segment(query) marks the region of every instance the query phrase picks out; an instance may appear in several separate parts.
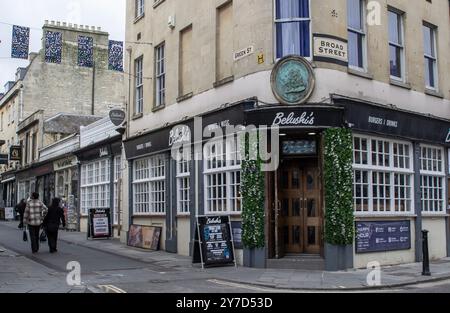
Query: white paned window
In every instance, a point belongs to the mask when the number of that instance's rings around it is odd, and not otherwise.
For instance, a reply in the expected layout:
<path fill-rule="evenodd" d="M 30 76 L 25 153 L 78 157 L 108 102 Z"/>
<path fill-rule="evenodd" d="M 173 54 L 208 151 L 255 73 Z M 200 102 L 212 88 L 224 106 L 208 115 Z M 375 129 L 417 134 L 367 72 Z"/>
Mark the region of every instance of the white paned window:
<path fill-rule="evenodd" d="M 119 221 L 119 198 L 120 186 L 119 181 L 121 177 L 122 173 L 121 164 L 121 156 L 119 155 L 114 158 L 114 203 L 113 222 L 116 226 L 117 225 Z"/>
<path fill-rule="evenodd" d="M 182 160 L 177 161 L 177 208 L 178 214 L 186 214 L 190 213 L 190 161 L 182 159 Z"/>
<path fill-rule="evenodd" d="M 414 173 L 412 159 L 412 145 L 409 143 L 359 135 L 355 135 L 353 139 L 353 150 L 354 188 L 353 193 L 355 213 L 366 214 L 408 214 L 413 213 L 414 209 L 413 196 L 413 179 Z"/>
<path fill-rule="evenodd" d="M 366 0 L 347 0 L 347 10 L 348 44 L 349 67 L 354 68 L 360 70 L 366 70 L 366 37 L 365 14 L 366 10 L 365 8 L 366 4 Z"/>
<path fill-rule="evenodd" d="M 135 0 L 135 14 L 136 18 L 137 18 L 143 15 L 145 11 L 145 0 Z"/>
<path fill-rule="evenodd" d="M 445 206 L 445 177 L 444 152 L 442 148 L 424 145 L 421 145 L 421 187 L 422 211 L 428 213 L 443 213 Z"/>
<path fill-rule="evenodd" d="M 80 201 L 81 205 L 81 215 L 87 215 L 90 209 L 110 208 L 110 159 L 101 159 L 81 166 L 81 197 Z"/>
<path fill-rule="evenodd" d="M 143 113 L 143 57 L 141 57 L 135 60 L 135 101 L 134 114 L 138 114 Z"/>
<path fill-rule="evenodd" d="M 205 193 L 206 213 L 212 214 L 219 213 L 239 213 L 242 211 L 241 204 L 241 159 L 239 155 L 237 139 L 234 136 L 224 141 L 218 141 L 209 143 L 204 146 L 204 153 L 205 157 L 204 164 L 204 171 Z"/>
<path fill-rule="evenodd" d="M 426 87 L 430 89 L 438 89 L 438 80 L 437 57 L 437 48 L 436 27 L 429 25 L 423 25 L 424 50 L 424 61 L 425 83 Z"/>
<path fill-rule="evenodd" d="M 405 59 L 403 27 L 403 14 L 402 14 L 392 9 L 388 11 L 389 31 L 389 39 L 390 61 L 390 74 L 392 78 L 404 81 L 404 72 Z"/>
<path fill-rule="evenodd" d="M 161 155 L 151 157 L 134 161 L 133 193 L 133 210 L 134 214 L 165 214 L 165 209 L 166 186 L 165 177 L 166 172 L 165 163 L 165 157 Z"/>
<path fill-rule="evenodd" d="M 155 101 L 156 99 L 155 107 L 160 107 L 165 105 L 166 83 L 165 55 L 165 44 L 163 43 L 155 48 L 155 61 L 156 77 L 155 84 L 156 82 L 155 95 Z"/>

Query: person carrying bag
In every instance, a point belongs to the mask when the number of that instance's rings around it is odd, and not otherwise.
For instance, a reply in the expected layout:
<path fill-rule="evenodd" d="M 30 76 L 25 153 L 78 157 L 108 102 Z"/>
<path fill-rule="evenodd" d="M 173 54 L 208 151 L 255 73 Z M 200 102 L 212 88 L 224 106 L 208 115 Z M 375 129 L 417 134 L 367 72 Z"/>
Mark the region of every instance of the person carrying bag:
<path fill-rule="evenodd" d="M 57 252 L 57 245 L 58 233 L 61 222 L 64 228 L 66 225 L 64 211 L 61 207 L 61 201 L 58 197 L 52 200 L 52 203 L 48 210 L 48 212 L 44 220 L 44 229 L 47 235 L 48 245 L 49 245 L 50 253 L 54 253 Z"/>
<path fill-rule="evenodd" d="M 24 214 L 24 225 L 28 227 L 30 237 L 32 253 L 37 253 L 39 250 L 39 244 L 40 230 L 48 210 L 46 206 L 39 199 L 39 193 L 33 193 L 30 200 L 27 202 Z"/>

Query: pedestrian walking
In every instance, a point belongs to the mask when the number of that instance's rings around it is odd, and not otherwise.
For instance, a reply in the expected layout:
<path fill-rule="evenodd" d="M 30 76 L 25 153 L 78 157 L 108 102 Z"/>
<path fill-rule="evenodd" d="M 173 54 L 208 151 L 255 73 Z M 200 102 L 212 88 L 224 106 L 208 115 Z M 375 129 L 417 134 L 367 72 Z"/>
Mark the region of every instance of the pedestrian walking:
<path fill-rule="evenodd" d="M 46 231 L 49 248 L 51 253 L 57 252 L 57 247 L 58 231 L 62 222 L 63 227 L 66 227 L 66 223 L 63 209 L 61 207 L 61 199 L 57 198 L 53 198 L 51 206 L 48 208 L 48 212 L 44 220 L 44 230 Z"/>
<path fill-rule="evenodd" d="M 16 205 L 15 209 L 16 211 L 19 215 L 19 219 L 20 223 L 19 222 L 18 228 L 21 229 L 23 228 L 23 222 L 24 214 L 26 206 L 26 201 L 27 200 L 23 199 Z"/>
<path fill-rule="evenodd" d="M 23 221 L 24 221 L 24 225 L 28 225 L 28 230 L 29 230 L 32 253 L 37 253 L 39 250 L 39 233 L 43 223 L 43 221 L 47 213 L 48 209 L 39 198 L 39 193 L 33 193 L 30 200 L 26 204 Z"/>

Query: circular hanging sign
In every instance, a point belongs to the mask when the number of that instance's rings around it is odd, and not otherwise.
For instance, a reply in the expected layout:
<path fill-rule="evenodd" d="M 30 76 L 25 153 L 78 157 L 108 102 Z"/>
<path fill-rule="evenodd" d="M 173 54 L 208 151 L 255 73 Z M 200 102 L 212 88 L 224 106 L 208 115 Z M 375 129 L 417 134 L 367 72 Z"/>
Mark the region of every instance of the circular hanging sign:
<path fill-rule="evenodd" d="M 111 121 L 115 126 L 119 126 L 124 122 L 126 117 L 126 113 L 124 111 L 120 110 L 111 110 L 109 114 Z"/>
<path fill-rule="evenodd" d="M 313 92 L 315 84 L 315 79 L 313 69 L 309 62 L 301 56 L 289 55 L 279 60 L 272 71 L 271 80 L 271 84 L 273 92 L 278 101 L 279 101 L 283 104 L 292 105 L 298 105 L 306 102 Z"/>

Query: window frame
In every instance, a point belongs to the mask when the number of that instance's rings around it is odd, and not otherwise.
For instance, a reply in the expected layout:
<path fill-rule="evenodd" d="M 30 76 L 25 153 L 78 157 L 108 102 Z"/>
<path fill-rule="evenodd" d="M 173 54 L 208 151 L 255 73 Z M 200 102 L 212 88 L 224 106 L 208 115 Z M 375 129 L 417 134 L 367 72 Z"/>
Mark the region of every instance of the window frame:
<path fill-rule="evenodd" d="M 241 191 L 242 181 L 242 170 L 241 157 L 235 153 L 239 153 L 240 142 L 239 135 L 234 135 L 228 136 L 224 139 L 217 140 L 206 143 L 203 147 L 204 160 L 203 169 L 205 214 L 209 215 L 226 214 L 240 216 L 242 213 L 242 195 Z M 222 185 L 215 185 L 211 188 L 221 186 L 226 188 L 221 190 L 226 192 L 225 198 L 221 197 L 222 201 L 225 199 L 226 210 L 219 211 L 221 210 L 212 211 L 210 207 L 210 201 L 218 201 L 218 197 L 208 199 L 208 190 L 210 188 L 208 181 L 209 177 L 214 175 L 224 175 L 226 182 Z M 216 164 L 218 159 L 222 166 L 210 167 L 208 166 L 208 162 L 214 163 L 208 150 L 210 145 L 217 145 L 221 143 L 222 149 L 219 153 L 215 152 Z M 236 179 L 232 180 L 239 173 L 239 183 L 236 183 Z M 232 151 L 231 147 L 235 147 L 237 151 Z M 237 190 L 231 188 L 236 188 L 234 187 L 239 186 Z M 223 158 L 217 157 L 222 156 Z"/>
<path fill-rule="evenodd" d="M 356 199 L 355 195 L 356 187 L 356 176 L 353 180 L 353 204 L 354 216 L 359 217 L 396 216 L 415 216 L 415 192 L 414 169 L 413 146 L 411 142 L 400 140 L 369 135 L 357 133 L 353 133 L 352 140 L 353 161 L 352 165 L 353 175 L 355 175 L 356 171 L 367 172 L 367 186 L 368 192 L 367 196 L 368 204 L 368 211 L 356 211 Z M 388 173 L 390 177 L 389 186 L 390 193 L 389 206 L 389 211 L 374 211 L 374 195 L 373 197 L 374 186 L 383 186 L 378 180 L 376 185 L 373 181 L 373 174 Z M 389 143 L 389 166 L 383 166 L 373 165 L 373 159 L 372 140 L 380 141 Z M 409 168 L 395 167 L 394 145 L 396 144 L 410 147 L 408 155 L 404 154 L 401 156 L 409 158 Z M 395 194 L 395 187 L 401 186 L 395 182 L 397 174 L 399 177 L 403 175 L 409 176 L 409 180 L 410 198 L 402 198 L 396 199 Z M 357 164 L 355 161 L 355 151 L 360 151 L 355 149 L 355 138 L 363 139 L 367 140 L 367 164 Z M 395 211 L 395 202 L 401 200 L 409 199 L 410 203 L 410 210 L 400 211 Z M 381 200 L 378 196 L 376 199 Z M 360 198 L 364 199 L 365 197 Z"/>
<path fill-rule="evenodd" d="M 357 35 L 362 37 L 361 57 L 363 58 L 362 63 L 363 67 L 356 66 L 350 64 L 350 56 L 349 59 L 348 68 L 352 70 L 358 71 L 366 73 L 368 72 L 368 59 L 367 50 L 368 52 L 367 45 L 367 16 L 366 18 L 367 10 L 367 0 L 358 0 L 362 3 L 361 6 L 361 13 L 360 11 L 361 19 L 362 29 L 356 29 L 349 26 L 348 19 L 347 22 L 347 26 L 348 46 L 350 48 L 350 39 L 348 35 L 349 32 L 356 33 Z M 350 49 L 348 47 L 348 53 L 349 56 Z M 347 11 L 348 9 L 348 0 L 347 2 Z"/>
<path fill-rule="evenodd" d="M 390 31 L 388 22 L 388 41 L 389 49 L 391 46 L 400 50 L 400 64 L 401 68 L 400 73 L 401 77 L 393 76 L 390 70 L 390 78 L 394 80 L 402 82 L 406 82 L 406 63 L 405 40 L 405 13 L 393 7 L 388 7 L 388 14 L 391 13 L 395 14 L 398 18 L 397 22 L 400 22 L 397 28 L 397 34 L 399 38 L 400 43 L 392 42 L 389 38 Z M 389 53 L 390 56 L 390 50 Z"/>
<path fill-rule="evenodd" d="M 111 161 L 109 157 L 107 157 L 88 162 L 81 165 L 80 180 L 80 212 L 81 216 L 85 217 L 89 215 L 88 206 L 88 201 L 92 206 L 92 202 L 105 201 L 104 206 L 94 206 L 90 208 L 110 208 L 111 200 L 111 193 L 110 189 L 111 179 Z M 104 175 L 102 170 L 103 168 L 102 163 L 106 161 L 104 168 L 105 172 Z M 101 188 L 103 197 L 99 198 Z"/>
<path fill-rule="evenodd" d="M 134 115 L 142 114 L 143 113 L 144 101 L 144 90 L 143 69 L 144 69 L 143 62 L 144 58 L 142 54 L 140 57 L 136 58 L 134 62 L 135 70 L 135 77 L 134 110 Z"/>
<path fill-rule="evenodd" d="M 145 12 L 145 0 L 135 0 L 135 19 L 139 19 L 140 17 L 144 16 Z"/>
<path fill-rule="evenodd" d="M 191 171 L 191 167 L 190 169 L 191 164 L 190 160 L 185 160 L 176 160 L 176 187 L 177 215 L 183 216 L 184 215 L 191 215 L 190 207 L 191 203 L 190 195 L 191 187 L 190 179 Z M 187 190 L 187 194 L 183 193 Z M 187 199 L 183 196 L 187 195 Z M 187 208 L 184 206 L 187 205 Z"/>
<path fill-rule="evenodd" d="M 154 69 L 155 74 L 154 93 L 154 109 L 164 108 L 166 104 L 166 47 L 165 40 L 155 47 L 154 56 Z M 165 83 L 164 84 L 164 88 L 160 88 L 161 86 L 161 82 Z M 160 71 L 161 69 L 161 63 L 165 71 Z M 160 58 L 161 48 L 163 53 L 161 58 Z"/>
<path fill-rule="evenodd" d="M 446 193 L 447 185 L 446 181 L 447 177 L 446 172 L 446 167 L 445 163 L 447 159 L 445 153 L 444 147 L 426 144 L 420 144 L 420 180 L 421 202 L 422 215 L 426 216 L 430 216 L 441 215 L 446 214 L 447 209 L 446 206 Z M 442 193 L 441 205 L 442 209 L 433 211 L 430 209 L 425 210 L 425 202 L 428 201 L 431 203 L 435 200 L 440 200 L 434 198 L 432 199 L 429 198 L 425 199 L 424 197 L 425 191 L 423 186 L 424 178 L 436 178 L 440 180 L 440 186 Z M 441 153 L 441 159 L 440 157 L 441 166 L 441 170 L 435 171 L 423 168 L 423 149 L 431 149 Z M 424 159 L 427 160 L 431 160 L 433 163 L 433 160 L 439 161 L 439 159 L 429 158 Z M 434 186 L 427 185 L 428 189 L 432 189 L 436 187 Z"/>
<path fill-rule="evenodd" d="M 311 0 L 308 0 L 309 16 L 308 18 L 291 18 L 277 19 L 276 13 L 277 5 L 277 0 L 273 0 L 273 14 L 274 28 L 273 32 L 274 52 L 274 61 L 276 62 L 281 59 L 277 55 L 277 23 L 287 23 L 302 22 L 309 21 L 309 57 L 304 57 L 306 60 L 311 61 L 313 60 L 313 40 L 312 35 L 313 37 L 312 24 L 312 15 Z"/>
<path fill-rule="evenodd" d="M 423 33 L 423 28 L 425 27 L 429 29 L 430 29 L 430 35 L 432 36 L 430 44 L 431 44 L 432 52 L 434 52 L 434 55 L 430 55 L 425 52 L 425 38 L 423 38 L 424 52 L 424 61 L 426 60 L 427 61 L 432 60 L 433 62 L 433 73 L 434 77 L 433 78 L 435 86 L 430 86 L 426 80 L 426 73 L 424 73 L 425 79 L 425 88 L 430 90 L 437 91 L 439 90 L 439 78 L 438 67 L 437 34 L 437 26 L 431 24 L 424 21 L 422 25 L 422 35 Z M 426 65 L 424 62 L 424 66 Z"/>

